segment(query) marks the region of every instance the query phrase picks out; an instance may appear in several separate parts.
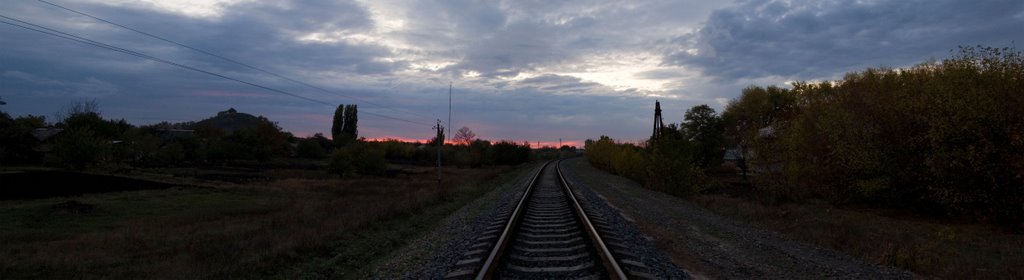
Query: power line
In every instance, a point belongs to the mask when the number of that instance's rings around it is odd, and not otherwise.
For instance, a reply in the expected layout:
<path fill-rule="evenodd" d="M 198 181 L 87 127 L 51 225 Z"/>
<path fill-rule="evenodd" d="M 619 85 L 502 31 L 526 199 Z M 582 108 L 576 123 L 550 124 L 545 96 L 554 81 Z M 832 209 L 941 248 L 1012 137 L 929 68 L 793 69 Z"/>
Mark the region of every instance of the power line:
<path fill-rule="evenodd" d="M 59 37 L 123 53 L 150 60 L 167 64 L 198 72 L 242 83 L 275 92 L 295 97 L 316 103 L 331 105 L 331 104 L 323 101 L 306 97 L 246 81 L 201 69 L 152 56 L 142 53 L 118 47 L 89 39 L 57 30 L 6 16 L 1 14 L 0 17 L 36 27 L 41 29 L 31 28 L 18 24 L 7 22 L 3 22 L 11 25 Z"/>
<path fill-rule="evenodd" d="M 201 53 L 218 58 L 222 60 L 271 75 L 283 79 L 312 88 L 328 93 L 343 97 L 354 99 L 379 107 L 392 110 L 398 112 L 414 115 L 430 119 L 430 117 L 413 112 L 382 105 L 360 98 L 331 91 L 318 86 L 287 77 L 283 75 L 248 64 L 220 55 L 194 47 L 150 33 L 101 18 L 96 16 L 44 0 L 37 0 L 37 1 L 74 13 L 84 16 L 109 24 L 141 34 L 149 37 L 169 43 Z"/>
<path fill-rule="evenodd" d="M 0 23 L 2 23 L 29 30 L 85 44 L 126 54 L 149 60 L 166 64 L 197 72 L 237 82 L 293 97 L 299 98 L 308 101 L 333 107 L 333 104 L 319 100 L 306 97 L 285 91 L 236 78 L 182 64 L 130 50 L 71 34 L 54 29 L 10 17 L 0 14 L 0 17 L 22 23 L 31 26 L 27 26 L 16 23 L 0 20 Z M 371 112 L 364 112 L 366 114 L 388 119 L 416 124 L 430 126 L 431 124 L 399 118 Z"/>

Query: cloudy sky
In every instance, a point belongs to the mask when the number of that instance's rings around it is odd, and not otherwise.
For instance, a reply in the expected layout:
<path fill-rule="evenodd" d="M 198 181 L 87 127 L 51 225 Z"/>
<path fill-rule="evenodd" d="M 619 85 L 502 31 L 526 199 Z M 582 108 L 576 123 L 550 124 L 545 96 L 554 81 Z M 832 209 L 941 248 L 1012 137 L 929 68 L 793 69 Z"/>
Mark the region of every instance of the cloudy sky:
<path fill-rule="evenodd" d="M 654 101 L 661 100 L 667 122 L 680 122 L 686 108 L 705 103 L 719 110 L 748 85 L 783 85 L 789 81 L 838 79 L 846 72 L 881 66 L 904 67 L 932 59 L 941 60 L 959 45 L 1013 46 L 1016 41 L 1024 44 L 1024 0 L 780 1 L 556 1 L 542 0 L 477 1 L 163 0 L 52 0 L 48 2 L 183 44 L 191 49 L 150 37 L 40 1 L 0 0 L 0 96 L 7 104 L 0 108 L 12 115 L 52 115 L 74 101 L 97 100 L 104 116 L 139 124 L 200 120 L 232 107 L 240 111 L 267 117 L 298 136 L 329 131 L 334 107 L 340 103 L 359 103 L 361 137 L 423 139 L 432 136 L 431 125 L 436 118 L 448 119 L 448 83 L 453 83 L 453 127 L 469 126 L 482 138 L 556 142 L 561 138 L 573 143 L 604 134 L 623 140 L 641 140 L 649 135 Z M 53 33 L 58 31 L 131 52 L 134 56 L 29 30 L 15 24 Z M 203 73 L 138 57 L 146 56 L 208 73 Z"/>

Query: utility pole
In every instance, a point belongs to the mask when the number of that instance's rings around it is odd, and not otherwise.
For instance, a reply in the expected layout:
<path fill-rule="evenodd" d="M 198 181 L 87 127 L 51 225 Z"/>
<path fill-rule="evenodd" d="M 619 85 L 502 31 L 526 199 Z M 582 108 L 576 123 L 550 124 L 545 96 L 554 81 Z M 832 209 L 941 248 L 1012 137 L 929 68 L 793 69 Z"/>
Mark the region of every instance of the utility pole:
<path fill-rule="evenodd" d="M 442 183 L 441 174 L 441 150 L 443 147 L 444 137 L 444 128 L 441 123 L 441 119 L 437 119 L 437 126 L 434 128 L 437 130 L 437 134 L 436 141 L 438 142 L 437 151 L 437 175 L 438 187 L 441 187 L 441 181 Z"/>
<path fill-rule="evenodd" d="M 561 154 L 562 140 L 563 139 L 559 138 L 559 144 L 557 148 L 556 149 L 556 153 L 558 157 L 557 157 L 560 161 L 561 157 Z"/>
<path fill-rule="evenodd" d="M 448 122 L 447 124 L 454 127 L 452 123 L 451 117 L 452 115 L 452 81 L 450 81 L 449 94 L 449 107 Z M 449 141 L 450 139 L 450 134 L 448 137 Z"/>

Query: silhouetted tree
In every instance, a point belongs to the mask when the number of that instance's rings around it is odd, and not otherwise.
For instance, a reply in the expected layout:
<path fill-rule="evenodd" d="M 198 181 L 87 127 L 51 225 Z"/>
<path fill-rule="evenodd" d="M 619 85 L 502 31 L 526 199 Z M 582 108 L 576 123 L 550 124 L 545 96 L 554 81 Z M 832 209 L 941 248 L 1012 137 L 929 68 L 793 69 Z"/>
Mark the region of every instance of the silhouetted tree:
<path fill-rule="evenodd" d="M 342 137 L 342 133 L 344 126 L 345 117 L 344 113 L 345 109 L 345 104 L 339 104 L 334 113 L 333 121 L 331 131 L 332 138 L 336 146 L 341 146 L 340 142 Z"/>
<path fill-rule="evenodd" d="M 714 109 L 705 104 L 695 106 L 686 111 L 682 125 L 686 138 L 691 141 L 695 148 L 694 159 L 699 166 L 703 168 L 708 168 L 721 163 L 724 150 L 724 126 L 721 117 L 717 115 Z"/>
<path fill-rule="evenodd" d="M 349 141 L 353 140 L 358 139 L 358 131 L 357 126 L 358 120 L 357 109 L 357 105 L 353 104 L 345 105 L 344 120 L 344 125 L 342 129 L 342 132 L 345 137 L 348 137 Z"/>
<path fill-rule="evenodd" d="M 357 106 L 354 104 L 344 105 L 346 104 L 339 104 L 334 114 L 333 122 L 331 131 L 333 140 L 336 146 L 344 146 L 356 140 L 358 132 L 357 125 L 358 120 L 357 113 Z"/>
<path fill-rule="evenodd" d="M 476 137 L 475 133 L 469 128 L 464 126 L 458 130 L 454 136 L 455 142 L 461 144 L 465 145 L 469 145 Z"/>

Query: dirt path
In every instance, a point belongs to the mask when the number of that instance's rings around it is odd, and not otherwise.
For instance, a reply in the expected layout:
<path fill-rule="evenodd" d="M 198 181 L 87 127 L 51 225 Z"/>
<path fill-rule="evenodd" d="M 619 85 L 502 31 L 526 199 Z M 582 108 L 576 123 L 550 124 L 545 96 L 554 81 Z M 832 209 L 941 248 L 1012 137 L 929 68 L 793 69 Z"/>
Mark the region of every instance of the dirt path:
<path fill-rule="evenodd" d="M 631 220 L 663 251 L 679 266 L 696 278 L 816 279 L 827 278 L 873 279 L 898 279 L 915 278 L 911 273 L 865 263 L 848 255 L 787 239 L 775 233 L 757 228 L 722 217 L 703 209 L 686 200 L 643 188 L 633 181 L 595 169 L 583 157 L 566 161 L 567 176 L 579 185 L 589 187 L 619 211 L 627 220 Z"/>

